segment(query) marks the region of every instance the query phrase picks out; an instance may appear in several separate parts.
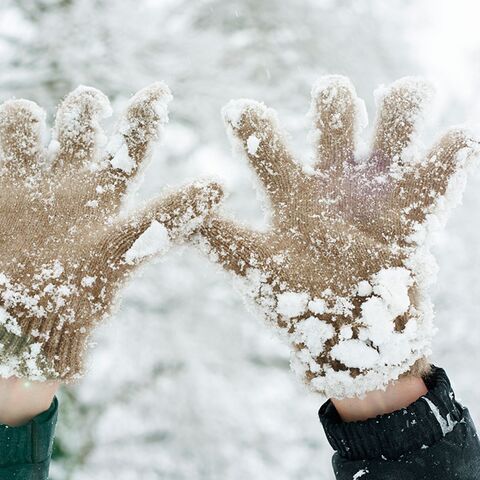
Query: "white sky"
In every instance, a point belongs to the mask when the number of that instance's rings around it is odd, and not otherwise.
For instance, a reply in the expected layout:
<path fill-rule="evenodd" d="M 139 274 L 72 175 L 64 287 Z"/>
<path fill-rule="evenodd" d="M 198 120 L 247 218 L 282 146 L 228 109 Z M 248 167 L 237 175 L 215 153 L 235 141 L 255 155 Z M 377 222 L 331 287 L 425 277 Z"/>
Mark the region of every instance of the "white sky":
<path fill-rule="evenodd" d="M 452 121 L 469 121 L 480 122 L 480 101 L 476 101 L 476 92 L 480 79 L 479 71 L 480 43 L 480 3 L 472 0 L 423 0 L 416 3 L 414 9 L 418 14 L 412 25 L 414 32 L 412 40 L 423 66 L 424 71 L 420 72 L 436 82 L 438 89 L 438 96 L 449 115 L 459 116 Z"/>

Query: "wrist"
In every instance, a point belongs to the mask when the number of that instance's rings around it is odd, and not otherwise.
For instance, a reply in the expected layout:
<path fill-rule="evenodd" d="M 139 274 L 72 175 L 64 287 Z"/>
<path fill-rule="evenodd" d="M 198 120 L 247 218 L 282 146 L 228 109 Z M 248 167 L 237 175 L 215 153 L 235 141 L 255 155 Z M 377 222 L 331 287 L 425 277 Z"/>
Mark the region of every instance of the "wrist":
<path fill-rule="evenodd" d="M 331 399 L 338 413 L 344 422 L 363 421 L 377 416 L 394 412 L 410 405 L 428 392 L 428 390 L 422 378 L 417 376 L 404 376 L 391 383 L 383 390 L 378 390 L 366 393 L 363 397 L 355 397 L 338 400 L 339 399 Z"/>
<path fill-rule="evenodd" d="M 393 412 L 362 421 L 345 422 L 341 419 L 337 410 L 331 401 L 327 401 L 320 409 L 319 416 L 329 442 L 343 459 L 354 460 L 377 459 L 396 460 L 409 453 L 418 451 L 434 445 L 445 437 L 446 432 L 456 428 L 457 423 L 463 423 L 468 416 L 468 412 L 461 405 L 457 403 L 448 378 L 444 370 L 432 365 L 428 374 L 424 377 L 424 381 L 428 388 L 428 392 L 406 407 Z"/>
<path fill-rule="evenodd" d="M 18 426 L 26 423 L 39 414 L 47 410 L 50 406 L 53 400 L 55 394 L 59 386 L 59 382 L 54 381 L 42 382 L 36 382 L 14 377 L 8 378 L 0 378 L 0 424 L 12 426 Z"/>

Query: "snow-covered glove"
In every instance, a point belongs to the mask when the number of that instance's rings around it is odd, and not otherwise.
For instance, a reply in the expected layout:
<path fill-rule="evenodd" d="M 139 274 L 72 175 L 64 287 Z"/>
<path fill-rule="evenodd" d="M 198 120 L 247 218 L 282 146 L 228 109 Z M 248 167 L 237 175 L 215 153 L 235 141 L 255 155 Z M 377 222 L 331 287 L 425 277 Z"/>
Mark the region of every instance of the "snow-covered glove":
<path fill-rule="evenodd" d="M 67 380 L 81 376 L 84 354 L 92 328 L 107 315 L 123 280 L 145 259 L 165 252 L 172 241 L 181 240 L 195 231 L 213 206 L 221 199 L 221 188 L 217 185 L 196 183 L 152 201 L 133 213 L 126 215 L 120 213 L 121 201 L 147 159 L 168 118 L 167 107 L 171 97 L 168 87 L 161 83 L 155 83 L 135 94 L 119 122 L 116 133 L 108 144 L 99 124 L 100 119 L 112 113 L 108 99 L 98 90 L 88 87 L 80 87 L 68 95 L 58 109 L 50 147 L 44 149 L 45 112 L 34 103 L 24 100 L 10 100 L 0 107 L 0 377 L 13 375 L 35 379 L 56 378 Z"/>
<path fill-rule="evenodd" d="M 340 76 L 329 76 L 321 79 L 312 91 L 311 115 L 316 156 L 313 167 L 302 167 L 291 155 L 280 132 L 274 112 L 260 103 L 249 100 L 232 101 L 224 109 L 224 118 L 235 144 L 244 152 L 264 187 L 271 209 L 271 225 L 267 232 L 254 231 L 232 221 L 214 216 L 201 227 L 199 241 L 214 259 L 236 275 L 247 298 L 287 340 L 292 350 L 292 367 L 314 390 L 335 398 L 360 395 L 384 387 L 402 374 L 420 375 L 428 370 L 428 357 L 433 332 L 431 303 L 425 287 L 435 275 L 436 268 L 428 249 L 432 231 L 441 224 L 452 203 L 457 201 L 464 184 L 465 168 L 477 147 L 470 134 L 459 128 L 449 130 L 428 153 L 422 153 L 418 143 L 418 125 L 432 92 L 430 86 L 418 79 L 406 78 L 378 91 L 378 117 L 371 150 L 368 154 L 359 153 L 357 135 L 366 122 L 365 108 L 348 79 Z"/>

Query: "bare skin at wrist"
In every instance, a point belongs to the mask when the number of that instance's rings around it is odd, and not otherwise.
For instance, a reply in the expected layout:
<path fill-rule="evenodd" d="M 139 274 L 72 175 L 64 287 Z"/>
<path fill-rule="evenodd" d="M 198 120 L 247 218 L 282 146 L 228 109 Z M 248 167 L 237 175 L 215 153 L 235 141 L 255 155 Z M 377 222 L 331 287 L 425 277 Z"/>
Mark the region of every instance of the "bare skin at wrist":
<path fill-rule="evenodd" d="M 414 402 L 427 393 L 428 390 L 422 378 L 411 376 L 407 376 L 401 378 L 396 381 L 389 384 L 385 390 L 374 391 L 367 393 L 363 398 L 332 399 L 331 400 L 343 421 L 347 422 L 362 421 L 384 414 L 388 414 L 406 407 Z"/>
<path fill-rule="evenodd" d="M 39 414 L 47 410 L 50 406 L 60 383 L 55 381 L 43 382 L 35 382 L 14 377 L 9 378 L 0 378 L 0 424 L 12 426 L 19 426 L 26 423 Z"/>

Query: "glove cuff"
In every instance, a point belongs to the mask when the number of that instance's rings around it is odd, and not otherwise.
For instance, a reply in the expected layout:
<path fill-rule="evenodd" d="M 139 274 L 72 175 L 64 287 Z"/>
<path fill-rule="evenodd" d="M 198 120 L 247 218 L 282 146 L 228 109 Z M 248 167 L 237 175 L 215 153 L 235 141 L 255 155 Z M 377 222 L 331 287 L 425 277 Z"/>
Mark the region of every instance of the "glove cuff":
<path fill-rule="evenodd" d="M 6 378 L 12 376 L 38 381 L 43 381 L 49 379 L 73 380 L 80 377 L 83 371 L 83 359 L 86 348 L 88 333 L 86 329 L 80 329 L 75 332 L 66 325 L 61 330 L 54 330 L 47 341 L 29 334 L 17 335 L 0 324 L 0 377 Z"/>

